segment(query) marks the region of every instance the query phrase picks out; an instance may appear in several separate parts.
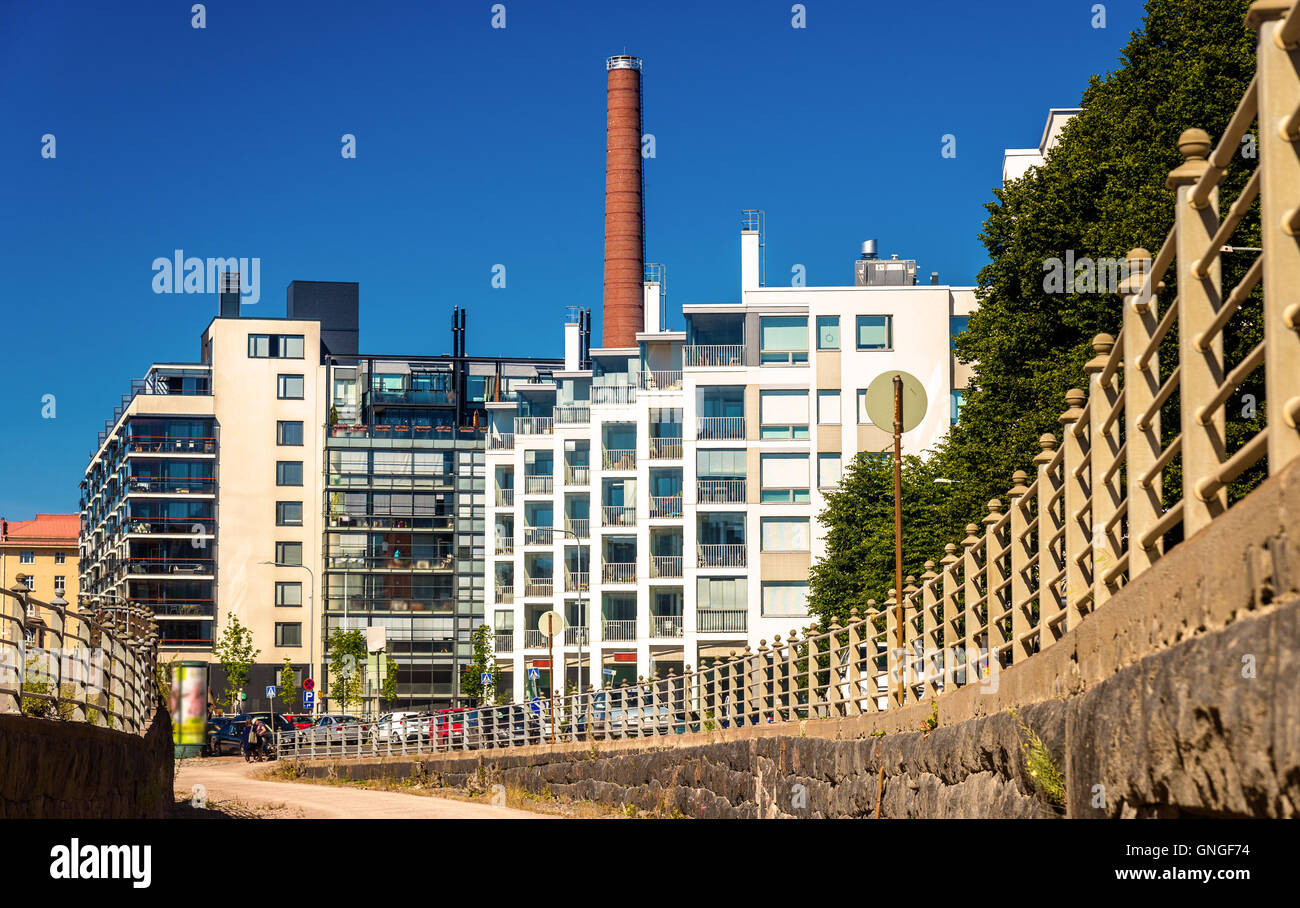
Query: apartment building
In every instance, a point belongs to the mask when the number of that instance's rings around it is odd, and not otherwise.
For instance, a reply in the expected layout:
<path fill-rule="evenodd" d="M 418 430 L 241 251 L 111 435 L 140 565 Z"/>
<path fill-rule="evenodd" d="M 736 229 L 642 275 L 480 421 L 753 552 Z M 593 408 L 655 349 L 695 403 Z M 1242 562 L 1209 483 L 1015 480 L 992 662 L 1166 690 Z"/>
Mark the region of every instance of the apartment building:
<path fill-rule="evenodd" d="M 38 513 L 33 520 L 12 521 L 0 518 L 0 581 L 6 589 L 13 589 L 19 582 L 38 599 L 47 602 L 60 598 L 68 599 L 75 595 L 78 573 L 78 514 L 44 514 Z M 8 622 L 0 622 L 0 636 L 7 638 L 17 633 L 16 626 Z M 24 632 L 30 642 L 38 643 L 39 627 L 29 625 Z M 30 612 L 30 620 L 39 623 L 42 619 L 38 610 Z"/>
<path fill-rule="evenodd" d="M 816 517 L 847 462 L 860 452 L 892 456 L 892 427 L 872 426 L 864 408 L 865 390 L 879 374 L 900 368 L 922 380 L 928 399 L 926 415 L 902 440 L 904 453 L 920 454 L 936 443 L 956 419 L 969 371 L 952 356 L 952 339 L 976 305 L 974 289 L 917 283 L 915 261 L 877 258 L 872 242 L 852 268 L 852 286 L 772 287 L 761 284 L 761 213 L 746 212 L 741 235 L 741 289 L 739 303 L 683 306 L 684 331 L 662 331 L 663 287 L 657 267 L 647 267 L 640 327 L 629 344 L 587 349 L 580 315 L 565 323 L 565 365 L 544 380 L 521 388 L 517 398 L 489 405 L 487 517 L 492 533 L 488 603 L 505 684 L 516 699 L 550 689 L 553 670 L 560 688 L 589 683 L 599 687 L 699 666 L 805 625 L 809 567 L 823 553 L 825 532 Z M 550 609 L 565 615 L 566 630 L 549 651 L 537 620 Z"/>

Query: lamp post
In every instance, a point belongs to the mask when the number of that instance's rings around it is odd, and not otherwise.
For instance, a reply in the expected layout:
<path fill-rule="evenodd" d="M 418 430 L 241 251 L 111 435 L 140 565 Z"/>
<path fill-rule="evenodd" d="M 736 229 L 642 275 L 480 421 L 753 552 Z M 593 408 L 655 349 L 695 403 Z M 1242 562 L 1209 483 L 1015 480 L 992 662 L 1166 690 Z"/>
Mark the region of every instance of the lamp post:
<path fill-rule="evenodd" d="M 270 561 L 261 561 L 260 564 L 278 567 L 295 567 L 307 571 L 310 579 L 308 604 L 309 612 L 309 676 L 314 679 L 317 673 L 314 658 L 314 573 L 310 567 L 304 564 L 292 564 Z M 313 716 L 316 712 L 318 701 L 313 700 Z"/>
<path fill-rule="evenodd" d="M 577 583 L 577 613 L 579 618 L 578 649 L 578 662 L 577 666 L 578 672 L 577 689 L 580 694 L 583 689 L 582 684 L 583 652 L 583 640 L 587 626 L 583 611 L 583 600 L 581 586 Z M 566 537 L 572 537 L 579 545 L 579 567 L 581 567 L 581 537 L 569 529 L 558 529 L 558 531 Z M 590 570 L 590 553 L 588 559 L 588 573 Z"/>

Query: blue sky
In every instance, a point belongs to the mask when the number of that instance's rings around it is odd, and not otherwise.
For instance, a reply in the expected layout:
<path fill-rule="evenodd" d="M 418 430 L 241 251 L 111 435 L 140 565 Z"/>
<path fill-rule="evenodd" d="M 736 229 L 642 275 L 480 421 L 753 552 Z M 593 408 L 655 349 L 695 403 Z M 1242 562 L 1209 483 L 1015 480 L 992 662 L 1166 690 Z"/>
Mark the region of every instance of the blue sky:
<path fill-rule="evenodd" d="M 5 378 L 0 414 L 8 430 L 0 450 L 0 514 L 11 519 L 75 510 L 79 480 L 97 432 L 123 392 L 154 361 L 195 361 L 201 331 L 217 310 L 214 296 L 154 294 L 152 261 L 173 254 L 260 257 L 262 298 L 249 314 L 283 316 L 285 287 L 291 279 L 359 281 L 363 351 L 432 354 L 450 351 L 450 309 L 466 305 L 470 354 L 559 355 L 565 307 L 590 306 L 599 320 L 603 245 L 605 57 L 624 52 L 644 57 L 644 128 L 655 136 L 656 157 L 646 162 L 647 260 L 667 265 L 670 327 L 681 326 L 680 305 L 737 299 L 740 210 L 766 210 L 768 283 L 786 283 L 795 264 L 805 265 L 808 284 L 847 284 L 861 240 L 878 237 L 881 253 L 912 257 L 946 283 L 971 284 L 986 257 L 977 236 L 1007 148 L 1037 145 L 1049 106 L 1076 106 L 1091 74 L 1111 70 L 1143 11 L 1139 0 L 1107 1 L 1105 30 L 1091 27 L 1093 0 L 933 0 L 927 3 L 805 1 L 807 28 L 792 28 L 792 2 L 550 2 L 506 0 L 506 28 L 491 28 L 492 2 L 208 2 L 205 29 L 192 28 L 191 2 L 78 3 L 0 0 L 0 252 Z M 356 135 L 357 158 L 340 156 L 343 134 Z M 506 289 L 491 288 L 493 265 L 506 265 Z M 939 154 L 944 134 L 956 136 L 956 159 Z M 56 158 L 40 156 L 44 134 L 55 135 Z M 41 417 L 46 394 L 55 395 L 55 419 Z"/>

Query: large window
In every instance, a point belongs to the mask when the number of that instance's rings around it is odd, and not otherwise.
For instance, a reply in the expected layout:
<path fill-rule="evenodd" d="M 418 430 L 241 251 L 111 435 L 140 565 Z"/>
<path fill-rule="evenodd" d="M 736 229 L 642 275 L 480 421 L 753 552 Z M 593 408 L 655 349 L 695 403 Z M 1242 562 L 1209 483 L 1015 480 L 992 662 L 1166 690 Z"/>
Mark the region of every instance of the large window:
<path fill-rule="evenodd" d="M 949 320 L 950 322 L 950 349 L 955 351 L 955 340 L 958 335 L 965 332 L 968 328 L 969 316 L 951 316 Z"/>
<path fill-rule="evenodd" d="M 818 410 L 818 423 L 825 425 L 837 425 L 841 423 L 841 399 L 840 390 L 818 390 L 817 394 Z"/>
<path fill-rule="evenodd" d="M 817 332 L 817 350 L 840 350 L 840 321 L 838 316 L 818 316 L 816 320 Z"/>
<path fill-rule="evenodd" d="M 302 582 L 280 582 L 276 581 L 275 586 L 275 606 L 280 607 L 298 607 L 302 605 Z"/>
<path fill-rule="evenodd" d="M 808 360 L 808 326 L 807 319 L 802 317 L 766 317 L 760 319 L 760 361 L 761 365 L 780 364 L 806 364 Z"/>
<path fill-rule="evenodd" d="M 724 578 L 698 577 L 697 582 L 697 610 L 743 610 L 747 608 L 747 578 Z"/>
<path fill-rule="evenodd" d="M 299 501 L 277 501 L 276 506 L 276 525 L 281 526 L 301 526 L 303 522 L 303 503 Z"/>
<path fill-rule="evenodd" d="M 808 552 L 810 541 L 808 518 L 776 517 L 761 519 L 761 546 L 763 552 Z"/>
<path fill-rule="evenodd" d="M 857 339 L 857 349 L 862 350 L 893 350 L 892 315 L 868 315 L 856 317 Z"/>
<path fill-rule="evenodd" d="M 808 615 L 807 607 L 808 587 L 806 582 L 782 582 L 762 582 L 762 613 L 764 617 L 804 617 Z"/>
<path fill-rule="evenodd" d="M 303 486 L 303 465 L 301 461 L 278 461 L 276 468 L 276 485 L 281 486 Z"/>
<path fill-rule="evenodd" d="M 304 398 L 305 384 L 303 375 L 281 374 L 278 378 L 278 398 L 300 400 Z"/>
<path fill-rule="evenodd" d="M 760 390 L 760 420 L 761 424 L 760 437 L 764 439 L 805 439 L 809 438 L 808 419 L 808 393 L 803 390 Z"/>
<path fill-rule="evenodd" d="M 277 335 L 249 334 L 248 339 L 248 356 L 252 358 L 281 358 L 300 359 L 304 358 L 304 336 L 298 335 Z"/>
<path fill-rule="evenodd" d="M 842 457 L 840 453 L 818 453 L 818 487 L 824 489 L 834 488 L 839 485 L 842 471 Z"/>
<path fill-rule="evenodd" d="M 277 421 L 277 445 L 288 446 L 303 446 L 303 421 Z"/>
<path fill-rule="evenodd" d="M 762 454 L 760 458 L 761 502 L 766 503 L 805 503 L 809 501 L 809 460 L 807 454 Z"/>
<path fill-rule="evenodd" d="M 303 544 L 299 542 L 276 542 L 276 554 L 275 561 L 277 565 L 302 565 L 302 552 Z"/>
<path fill-rule="evenodd" d="M 301 623 L 284 623 L 276 622 L 275 627 L 275 647 L 300 647 L 302 643 Z"/>

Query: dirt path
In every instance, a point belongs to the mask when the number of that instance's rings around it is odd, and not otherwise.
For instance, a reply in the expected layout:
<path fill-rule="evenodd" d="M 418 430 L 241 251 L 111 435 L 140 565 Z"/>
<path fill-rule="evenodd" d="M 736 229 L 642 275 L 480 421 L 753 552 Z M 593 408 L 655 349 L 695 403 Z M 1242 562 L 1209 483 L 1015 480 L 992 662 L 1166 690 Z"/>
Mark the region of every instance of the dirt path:
<path fill-rule="evenodd" d="M 240 756 L 188 760 L 180 770 L 174 787 L 178 795 L 191 795 L 194 785 L 201 785 L 208 806 L 224 803 L 233 805 L 236 813 L 276 818 L 375 819 L 544 819 L 545 815 L 512 808 L 497 807 L 448 799 L 339 786 L 261 780 L 252 776 L 265 770 L 268 764 L 246 763 Z"/>

